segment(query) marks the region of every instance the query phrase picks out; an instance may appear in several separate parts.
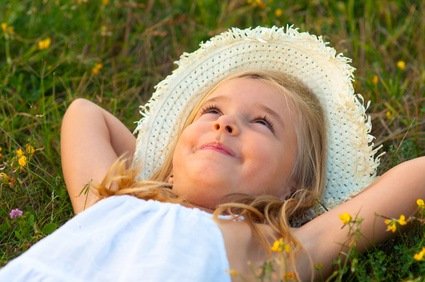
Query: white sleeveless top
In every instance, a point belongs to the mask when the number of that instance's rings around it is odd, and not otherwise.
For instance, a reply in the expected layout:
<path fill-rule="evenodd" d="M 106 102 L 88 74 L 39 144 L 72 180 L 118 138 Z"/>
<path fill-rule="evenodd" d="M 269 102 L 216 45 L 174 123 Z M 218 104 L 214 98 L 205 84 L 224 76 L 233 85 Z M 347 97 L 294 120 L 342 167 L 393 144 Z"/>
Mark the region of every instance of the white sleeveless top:
<path fill-rule="evenodd" d="M 212 215 L 198 209 L 190 208 L 175 204 L 141 200 L 131 196 L 114 196 L 101 201 L 73 218 L 52 234 L 43 239 L 23 254 L 10 262 L 0 270 L 0 281 L 143 281 L 230 281 L 229 266 L 222 234 L 218 226 L 212 219 Z"/>

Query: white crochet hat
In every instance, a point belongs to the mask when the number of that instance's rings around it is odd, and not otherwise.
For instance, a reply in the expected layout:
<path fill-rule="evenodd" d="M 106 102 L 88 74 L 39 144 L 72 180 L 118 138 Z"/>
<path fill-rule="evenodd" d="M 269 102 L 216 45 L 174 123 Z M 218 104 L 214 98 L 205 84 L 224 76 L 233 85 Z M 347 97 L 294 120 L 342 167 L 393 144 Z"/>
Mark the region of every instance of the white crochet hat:
<path fill-rule="evenodd" d="M 373 180 L 379 161 L 376 152 L 379 148 L 373 149 L 370 118 L 366 114 L 362 97 L 354 92 L 352 84 L 354 68 L 349 64 L 351 60 L 338 53 L 319 37 L 298 30 L 291 27 L 281 28 L 274 27 L 270 28 L 259 27 L 252 29 L 240 29 L 234 28 L 220 34 L 201 44 L 199 49 L 191 53 L 184 53 L 176 63 L 179 67 L 157 85 L 151 99 L 146 105 L 141 107 L 142 116 L 134 133 L 138 133 L 134 162 L 142 168 L 140 178 L 147 179 L 162 165 L 165 157 L 169 151 L 169 144 L 177 138 L 178 121 L 185 119 L 189 109 L 193 108 L 200 99 L 200 94 L 227 76 L 243 71 L 280 71 L 296 77 L 312 90 L 319 100 L 324 110 L 328 129 L 328 151 L 326 189 L 321 202 L 325 207 L 330 208 L 356 194 Z"/>

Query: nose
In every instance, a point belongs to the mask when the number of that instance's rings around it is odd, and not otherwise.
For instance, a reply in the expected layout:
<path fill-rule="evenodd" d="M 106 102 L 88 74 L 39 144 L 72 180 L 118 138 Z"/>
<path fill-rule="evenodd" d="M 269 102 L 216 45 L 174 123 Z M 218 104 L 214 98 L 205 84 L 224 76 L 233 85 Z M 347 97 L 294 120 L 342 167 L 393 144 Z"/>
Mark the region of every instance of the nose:
<path fill-rule="evenodd" d="M 216 121 L 215 119 L 213 126 L 215 130 L 219 131 L 223 131 L 228 134 L 233 135 L 238 135 L 239 133 L 239 128 L 235 120 L 232 116 L 228 115 L 221 115 Z"/>

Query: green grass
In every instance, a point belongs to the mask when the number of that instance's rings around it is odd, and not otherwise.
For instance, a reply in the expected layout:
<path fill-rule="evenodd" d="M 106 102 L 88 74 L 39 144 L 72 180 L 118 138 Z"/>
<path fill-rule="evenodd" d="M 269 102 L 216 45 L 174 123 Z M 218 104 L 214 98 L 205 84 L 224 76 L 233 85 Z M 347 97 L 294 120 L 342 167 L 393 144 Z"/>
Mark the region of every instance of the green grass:
<path fill-rule="evenodd" d="M 232 26 L 245 27 L 260 25 L 268 26 L 293 24 L 303 30 L 320 34 L 340 52 L 353 59 L 353 65 L 357 68 L 355 85 L 356 91 L 372 102 L 370 109 L 377 144 L 382 144 L 387 153 L 382 159 L 381 172 L 402 161 L 425 154 L 425 39 L 425 5 L 423 1 L 356 1 L 352 0 L 344 1 L 264 1 L 263 5 L 255 4 L 260 1 L 198 1 L 172 0 L 154 1 L 111 0 L 104 6 L 101 0 L 35 0 L 0 1 L 0 80 L 0 173 L 4 173 L 0 180 L 0 265 L 3 265 L 62 224 L 72 216 L 72 209 L 65 189 L 60 166 L 59 130 L 62 116 L 68 104 L 76 97 L 87 97 L 111 111 L 133 130 L 138 117 L 138 106 L 148 99 L 154 85 L 173 69 L 173 62 L 182 52 L 196 49 L 198 43 Z M 372 281 L 425 280 L 425 262 L 415 262 L 411 257 L 425 245 L 424 225 L 418 224 L 391 240 L 361 255 L 355 254 L 349 265 L 340 265 L 333 280 L 354 281 Z M 36 150 L 24 168 L 19 167 L 16 150 L 30 143 Z M 21 209 L 25 215 L 15 220 L 9 218 L 9 211 L 15 208 Z M 37 42 L 47 38 L 52 39 L 49 48 L 39 50 Z M 93 74 L 92 69 L 98 62 L 103 65 L 98 74 Z M 405 62 L 405 68 L 396 66 L 399 61 Z"/>

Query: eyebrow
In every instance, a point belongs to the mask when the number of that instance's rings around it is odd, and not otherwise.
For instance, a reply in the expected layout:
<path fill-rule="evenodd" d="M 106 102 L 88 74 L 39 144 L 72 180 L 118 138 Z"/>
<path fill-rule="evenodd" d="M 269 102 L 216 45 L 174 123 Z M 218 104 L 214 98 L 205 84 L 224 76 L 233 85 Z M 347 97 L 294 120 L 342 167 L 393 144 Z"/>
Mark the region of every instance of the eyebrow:
<path fill-rule="evenodd" d="M 221 101 L 225 101 L 223 102 L 230 100 L 230 98 L 226 96 L 216 96 L 216 97 L 204 99 L 206 100 L 202 103 L 204 104 L 207 103 Z"/>

